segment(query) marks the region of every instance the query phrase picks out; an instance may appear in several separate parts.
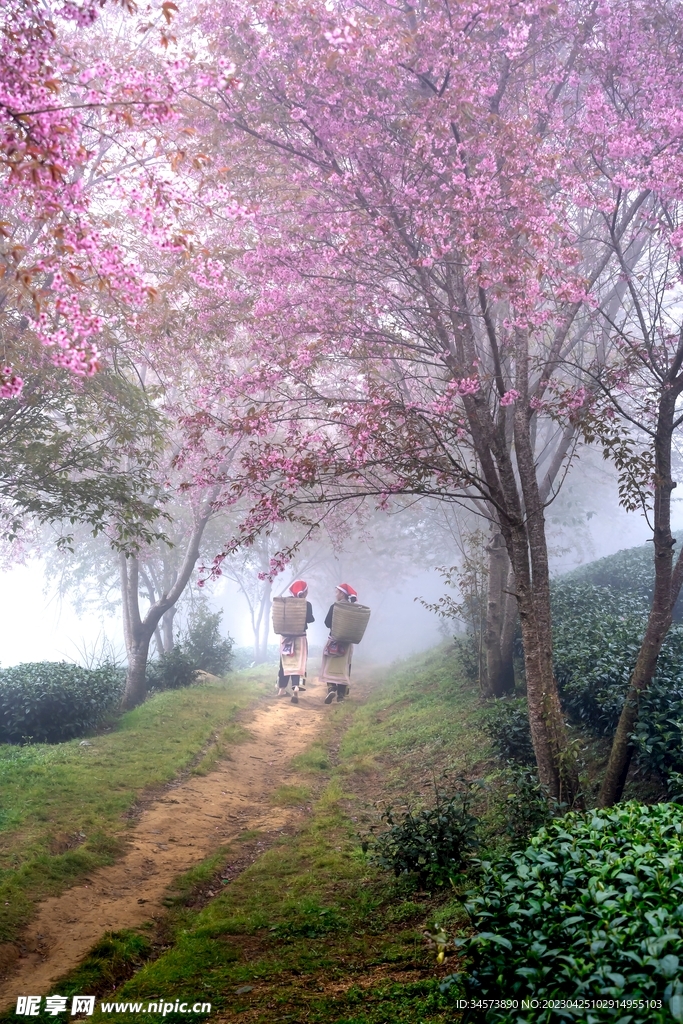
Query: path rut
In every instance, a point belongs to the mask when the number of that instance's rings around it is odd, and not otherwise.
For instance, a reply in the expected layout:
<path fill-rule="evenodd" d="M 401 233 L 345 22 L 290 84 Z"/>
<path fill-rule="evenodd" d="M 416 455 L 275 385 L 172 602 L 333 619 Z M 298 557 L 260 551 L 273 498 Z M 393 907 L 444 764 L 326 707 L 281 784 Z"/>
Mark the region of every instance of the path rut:
<path fill-rule="evenodd" d="M 19 994 L 44 994 L 58 978 L 76 966 L 105 932 L 138 926 L 163 912 L 162 901 L 172 880 L 248 829 L 279 831 L 297 814 L 293 810 L 269 806 L 269 795 L 280 785 L 296 778 L 288 763 L 311 743 L 319 729 L 324 712 L 319 689 L 301 696 L 297 707 L 286 698 L 269 700 L 268 705 L 258 710 L 247 726 L 252 739 L 235 746 L 232 759 L 221 761 L 216 769 L 205 777 L 195 776 L 169 787 L 158 800 L 142 812 L 131 832 L 128 850 L 114 865 L 94 872 L 85 882 L 39 904 L 36 915 L 17 948 L 14 963 L 8 964 L 0 983 L 0 1010 L 14 1005 Z"/>

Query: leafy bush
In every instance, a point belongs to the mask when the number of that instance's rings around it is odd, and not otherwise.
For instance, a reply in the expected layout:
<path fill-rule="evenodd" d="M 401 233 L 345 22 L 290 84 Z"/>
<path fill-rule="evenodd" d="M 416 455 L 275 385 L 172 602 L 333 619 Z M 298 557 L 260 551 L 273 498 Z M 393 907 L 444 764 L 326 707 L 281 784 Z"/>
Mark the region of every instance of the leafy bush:
<path fill-rule="evenodd" d="M 643 609 L 648 609 L 651 603 L 654 589 L 654 569 L 653 548 L 651 542 L 637 547 L 621 550 L 614 554 L 579 567 L 562 578 L 569 583 L 586 584 L 608 589 L 616 598 L 625 598 L 629 601 L 637 600 Z M 674 620 L 678 622 L 683 621 L 683 594 L 678 600 L 674 610 Z M 683 533 L 675 534 L 678 546 L 683 542 Z"/>
<path fill-rule="evenodd" d="M 633 737 L 639 763 L 649 771 L 656 773 L 665 781 L 671 793 L 675 790 L 677 798 L 680 794 L 680 785 L 676 776 L 683 772 L 683 630 L 679 627 L 673 627 L 667 640 L 667 644 L 659 659 L 655 678 L 651 686 L 641 699 L 639 718 Z"/>
<path fill-rule="evenodd" d="M 222 675 L 230 671 L 232 664 L 232 651 L 234 642 L 231 637 L 223 638 L 220 633 L 219 627 L 222 612 L 211 614 L 202 609 L 191 619 L 187 631 L 179 634 L 175 646 L 155 661 L 149 663 L 147 669 L 147 684 L 149 689 L 161 690 L 185 687 L 193 683 L 196 671 L 201 670 L 217 675 Z"/>
<path fill-rule="evenodd" d="M 646 624 L 647 608 L 637 591 L 638 581 L 634 583 L 635 592 L 631 595 L 586 583 L 579 583 L 564 578 L 553 585 L 553 628 L 554 666 L 564 708 L 575 721 L 579 721 L 597 735 L 611 735 L 615 730 Z M 674 624 L 666 637 L 658 661 L 654 680 L 642 698 L 638 723 L 633 738 L 640 764 L 666 781 L 667 785 L 679 788 L 672 774 L 683 772 L 683 625 Z"/>
<path fill-rule="evenodd" d="M 504 760 L 511 760 L 521 764 L 535 764 L 535 757 L 531 737 L 526 698 L 501 697 L 493 700 L 488 703 L 483 715 L 483 726 L 491 737 L 495 751 Z"/>
<path fill-rule="evenodd" d="M 371 859 L 376 865 L 393 871 L 396 876 L 412 872 L 417 873 L 421 884 L 430 888 L 441 886 L 458 873 L 475 845 L 475 831 L 478 820 L 470 811 L 473 784 L 462 781 L 458 791 L 448 793 L 435 786 L 435 806 L 415 812 L 406 811 L 397 818 L 391 806 L 381 815 L 390 827 L 374 839 Z"/>
<path fill-rule="evenodd" d="M 541 827 L 550 823 L 554 816 L 562 812 L 567 806 L 552 801 L 547 791 L 539 781 L 536 768 L 528 765 L 509 762 L 500 777 L 506 796 L 503 806 L 506 822 L 505 830 L 511 841 L 512 848 L 517 849 L 526 845 L 531 835 Z"/>
<path fill-rule="evenodd" d="M 148 689 L 158 690 L 175 689 L 190 686 L 193 682 L 197 668 L 187 655 L 183 647 L 177 645 L 156 660 L 148 663 L 146 673 Z"/>
<path fill-rule="evenodd" d="M 479 894 L 466 904 L 477 933 L 461 942 L 472 961 L 465 987 L 468 998 L 577 1000 L 582 998 L 626 1001 L 621 1009 L 596 1007 L 588 1011 L 568 1005 L 563 1018 L 598 1021 L 619 1019 L 635 1024 L 683 1019 L 683 809 L 673 804 L 646 806 L 631 801 L 612 810 L 570 814 L 540 830 L 525 850 L 514 853 L 495 865 L 485 864 Z M 512 1024 L 520 1018 L 517 1010 L 490 1010 L 486 1021 Z M 663 1009 L 638 1007 L 637 1000 L 664 1000 Z M 536 1021 L 555 1019 L 550 1011 L 537 1011 Z"/>
<path fill-rule="evenodd" d="M 564 708 L 574 720 L 586 726 L 597 735 L 612 735 L 616 726 L 644 631 L 647 610 L 638 597 L 612 593 L 608 588 L 559 580 L 553 586 L 553 656 L 555 672 Z"/>
<path fill-rule="evenodd" d="M 234 641 L 231 637 L 223 638 L 220 633 L 220 622 L 223 612 L 209 613 L 202 608 L 190 621 L 189 627 L 181 639 L 181 647 L 187 659 L 196 669 L 220 676 L 229 672 L 232 666 L 232 652 Z"/>
<path fill-rule="evenodd" d="M 468 682 L 479 685 L 481 681 L 481 653 L 475 636 L 469 633 L 454 635 L 453 640 L 455 654 L 464 677 Z"/>
<path fill-rule="evenodd" d="M 115 665 L 105 664 L 96 670 L 86 669 L 70 663 L 41 662 L 20 664 L 0 672 L 0 742 L 19 743 L 30 741 L 56 743 L 81 735 L 95 727 L 120 699 L 124 675 Z"/>

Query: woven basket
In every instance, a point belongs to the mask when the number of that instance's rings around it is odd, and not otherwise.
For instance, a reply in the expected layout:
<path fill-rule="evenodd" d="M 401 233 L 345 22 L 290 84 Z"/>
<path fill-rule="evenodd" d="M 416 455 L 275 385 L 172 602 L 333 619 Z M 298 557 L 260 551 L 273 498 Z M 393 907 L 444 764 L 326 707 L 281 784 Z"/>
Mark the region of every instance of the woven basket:
<path fill-rule="evenodd" d="M 357 644 L 362 640 L 370 617 L 370 608 L 357 603 L 338 602 L 334 604 L 333 608 L 331 634 L 333 638 L 342 642 Z"/>
<path fill-rule="evenodd" d="M 306 631 L 307 603 L 305 599 L 294 597 L 274 597 L 272 607 L 273 631 L 277 634 L 288 636 L 299 636 L 304 635 Z"/>

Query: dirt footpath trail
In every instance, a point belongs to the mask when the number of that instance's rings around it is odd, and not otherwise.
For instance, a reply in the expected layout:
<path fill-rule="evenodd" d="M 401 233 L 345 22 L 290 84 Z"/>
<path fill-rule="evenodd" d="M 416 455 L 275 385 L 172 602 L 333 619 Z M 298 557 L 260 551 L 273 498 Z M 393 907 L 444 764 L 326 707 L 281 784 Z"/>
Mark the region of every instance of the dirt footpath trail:
<path fill-rule="evenodd" d="M 84 883 L 38 905 L 36 916 L 18 946 L 22 952 L 0 983 L 0 1010 L 14 1005 L 18 994 L 45 994 L 55 980 L 76 966 L 105 932 L 138 926 L 163 912 L 162 901 L 172 880 L 248 829 L 278 832 L 298 813 L 294 810 L 269 806 L 269 795 L 280 785 L 296 781 L 296 774 L 289 767 L 290 760 L 309 745 L 321 727 L 324 711 L 320 685 L 301 695 L 298 707 L 287 698 L 269 698 L 246 726 L 252 739 L 233 748 L 232 759 L 223 761 L 206 777 L 195 776 L 170 786 L 158 800 L 142 812 L 131 834 L 128 852 L 115 864 L 92 873 Z"/>

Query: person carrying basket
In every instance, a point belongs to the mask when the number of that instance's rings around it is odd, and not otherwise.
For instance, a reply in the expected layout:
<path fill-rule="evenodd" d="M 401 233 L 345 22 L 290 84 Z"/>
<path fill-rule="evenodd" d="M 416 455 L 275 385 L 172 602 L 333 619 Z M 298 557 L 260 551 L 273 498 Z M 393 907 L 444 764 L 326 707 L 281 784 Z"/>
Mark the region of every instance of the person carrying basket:
<path fill-rule="evenodd" d="M 350 679 L 353 644 L 335 639 L 331 634 L 323 650 L 322 666 L 320 678 L 327 685 L 328 691 L 323 703 L 328 704 L 333 702 L 336 696 L 337 702 L 343 702 L 348 692 Z M 334 610 L 336 602 L 345 602 L 354 605 L 357 601 L 357 591 L 346 582 L 336 586 L 335 601 L 331 606 L 324 621 L 327 628 L 331 630 Z"/>
<path fill-rule="evenodd" d="M 298 705 L 298 696 L 300 687 L 305 690 L 305 682 L 308 653 L 308 644 L 305 632 L 300 636 L 282 636 L 280 640 L 280 661 L 278 677 L 278 697 L 286 696 L 288 684 L 291 680 L 292 692 L 291 702 Z M 295 580 L 289 588 L 290 594 L 294 597 L 305 600 L 308 593 L 308 584 L 302 580 Z M 306 605 L 306 620 L 305 631 L 308 624 L 315 622 L 311 604 L 307 600 Z"/>

